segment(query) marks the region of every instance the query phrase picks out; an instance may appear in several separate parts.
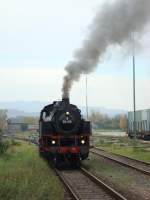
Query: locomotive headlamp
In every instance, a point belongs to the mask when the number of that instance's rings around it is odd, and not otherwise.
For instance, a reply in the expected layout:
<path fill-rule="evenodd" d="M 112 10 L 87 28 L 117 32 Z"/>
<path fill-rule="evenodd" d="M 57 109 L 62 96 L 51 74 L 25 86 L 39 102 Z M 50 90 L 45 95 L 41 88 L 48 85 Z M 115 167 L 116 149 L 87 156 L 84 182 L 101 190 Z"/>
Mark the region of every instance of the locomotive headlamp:
<path fill-rule="evenodd" d="M 66 111 L 66 115 L 69 115 L 71 113 L 67 112 Z"/>
<path fill-rule="evenodd" d="M 56 144 L 56 141 L 54 140 L 52 140 L 52 144 Z"/>
<path fill-rule="evenodd" d="M 85 140 L 81 140 L 81 144 L 85 144 Z"/>

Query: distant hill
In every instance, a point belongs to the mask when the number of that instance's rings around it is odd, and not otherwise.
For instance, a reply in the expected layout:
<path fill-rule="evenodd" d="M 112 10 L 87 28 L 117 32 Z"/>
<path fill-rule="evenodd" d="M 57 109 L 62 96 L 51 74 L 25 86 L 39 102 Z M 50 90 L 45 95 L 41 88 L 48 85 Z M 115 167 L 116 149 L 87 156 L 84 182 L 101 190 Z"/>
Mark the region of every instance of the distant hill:
<path fill-rule="evenodd" d="M 16 110 L 27 112 L 29 112 L 33 113 L 40 112 L 40 111 L 44 106 L 48 104 L 48 102 L 32 101 L 13 101 L 11 102 L 0 102 L 0 109 Z"/>
<path fill-rule="evenodd" d="M 49 102 L 30 101 L 15 101 L 13 102 L 0 102 L 0 109 L 7 109 L 8 111 L 8 117 L 26 116 L 39 116 L 40 111 L 44 106 L 49 104 Z M 91 107 L 93 106 L 89 107 L 89 113 L 93 111 L 97 111 L 108 115 L 108 116 L 112 117 L 119 114 L 126 114 L 127 112 L 127 111 L 119 109 L 112 109 L 101 107 Z M 81 110 L 83 115 L 85 115 L 86 114 L 86 110 L 84 106 L 79 106 L 79 107 Z"/>
<path fill-rule="evenodd" d="M 92 111 L 97 112 L 98 112 L 108 115 L 109 117 L 113 117 L 120 114 L 127 114 L 127 111 L 122 109 L 115 109 L 100 107 L 89 107 L 88 109 L 90 114 Z M 81 107 L 81 111 L 82 109 L 83 113 L 86 113 L 85 109 L 86 111 L 85 107 Z"/>
<path fill-rule="evenodd" d="M 40 113 L 41 112 L 27 112 L 19 110 L 13 109 L 7 109 L 7 114 L 9 118 L 15 118 L 21 116 L 27 116 L 38 117 Z"/>

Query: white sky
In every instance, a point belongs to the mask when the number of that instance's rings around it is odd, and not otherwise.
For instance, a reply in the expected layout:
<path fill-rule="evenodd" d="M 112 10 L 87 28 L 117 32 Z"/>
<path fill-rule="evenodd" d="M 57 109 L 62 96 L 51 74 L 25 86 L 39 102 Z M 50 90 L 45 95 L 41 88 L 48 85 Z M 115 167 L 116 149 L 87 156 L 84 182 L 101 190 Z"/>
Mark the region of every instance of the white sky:
<path fill-rule="evenodd" d="M 73 53 L 76 48 L 80 47 L 82 40 L 87 35 L 87 26 L 90 24 L 94 14 L 105 0 L 54 0 L 28 0 L 24 1 L 18 0 L 6 0 L 0 2 L 0 92 L 0 101 L 32 100 L 51 101 L 61 98 L 62 79 L 64 74 L 64 67 L 71 58 Z M 117 48 L 113 47 L 108 51 L 103 60 L 104 62 L 100 64 L 97 70 L 88 76 L 88 81 L 89 105 L 128 109 L 132 109 L 132 59 L 129 55 L 125 55 L 127 51 L 125 47 Z M 143 47 L 139 46 L 136 57 L 136 70 L 137 78 L 136 82 L 137 102 L 137 108 L 141 109 L 146 108 L 150 108 L 150 95 L 149 91 L 150 75 L 150 61 L 149 57 L 150 43 L 149 31 L 142 38 Z M 71 93 L 71 99 L 73 103 L 80 105 L 85 105 L 85 82 L 83 76 L 80 82 L 75 84 Z"/>

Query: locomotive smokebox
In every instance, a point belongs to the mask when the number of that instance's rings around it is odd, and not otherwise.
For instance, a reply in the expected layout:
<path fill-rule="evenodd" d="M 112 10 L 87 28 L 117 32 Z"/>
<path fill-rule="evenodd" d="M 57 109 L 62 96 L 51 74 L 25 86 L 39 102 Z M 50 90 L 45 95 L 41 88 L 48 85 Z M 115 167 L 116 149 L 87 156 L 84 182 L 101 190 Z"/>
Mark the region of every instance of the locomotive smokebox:
<path fill-rule="evenodd" d="M 63 98 L 62 100 L 63 104 L 67 106 L 68 105 L 70 104 L 69 98 Z"/>

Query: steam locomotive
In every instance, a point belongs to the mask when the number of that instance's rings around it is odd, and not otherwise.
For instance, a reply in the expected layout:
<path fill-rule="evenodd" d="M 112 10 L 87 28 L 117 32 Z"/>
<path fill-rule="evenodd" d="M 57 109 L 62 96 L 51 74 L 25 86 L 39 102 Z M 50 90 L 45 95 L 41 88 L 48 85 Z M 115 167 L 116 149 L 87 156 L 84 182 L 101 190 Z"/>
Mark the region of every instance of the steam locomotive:
<path fill-rule="evenodd" d="M 52 159 L 57 166 L 62 162 L 66 162 L 72 165 L 76 166 L 80 166 L 80 161 L 86 159 L 89 153 L 89 141 L 91 133 L 91 125 L 89 121 L 84 120 L 79 109 L 74 105 L 70 103 L 68 98 L 67 98 L 60 101 L 56 101 L 49 105 L 45 106 L 41 112 L 40 117 L 39 126 L 40 124 L 39 139 L 39 153 L 43 156 Z"/>

